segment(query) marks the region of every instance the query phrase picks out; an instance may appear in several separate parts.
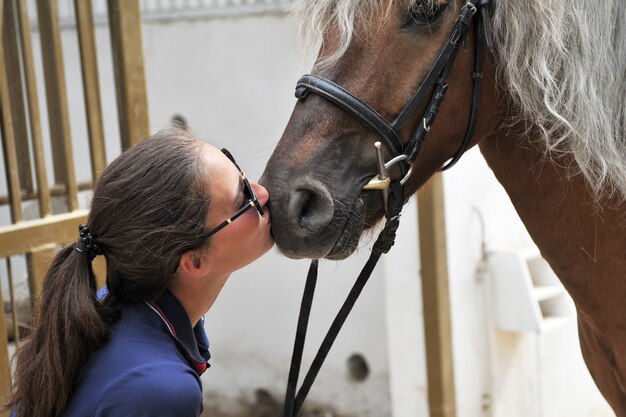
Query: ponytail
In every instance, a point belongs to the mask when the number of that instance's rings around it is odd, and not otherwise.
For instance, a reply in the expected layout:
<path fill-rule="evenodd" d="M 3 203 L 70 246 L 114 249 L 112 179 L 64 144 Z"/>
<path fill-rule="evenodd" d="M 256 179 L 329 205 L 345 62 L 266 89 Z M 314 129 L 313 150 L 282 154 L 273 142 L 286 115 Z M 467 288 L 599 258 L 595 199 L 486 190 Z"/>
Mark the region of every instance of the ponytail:
<path fill-rule="evenodd" d="M 65 409 L 81 370 L 93 351 L 106 341 L 108 334 L 105 318 L 113 316 L 114 311 L 100 303 L 96 295 L 96 282 L 90 260 L 78 244 L 64 247 L 54 258 L 45 278 L 34 316 L 33 324 L 30 334 L 17 351 L 13 396 L 7 407 L 17 406 L 16 417 L 54 417 L 61 416 Z"/>

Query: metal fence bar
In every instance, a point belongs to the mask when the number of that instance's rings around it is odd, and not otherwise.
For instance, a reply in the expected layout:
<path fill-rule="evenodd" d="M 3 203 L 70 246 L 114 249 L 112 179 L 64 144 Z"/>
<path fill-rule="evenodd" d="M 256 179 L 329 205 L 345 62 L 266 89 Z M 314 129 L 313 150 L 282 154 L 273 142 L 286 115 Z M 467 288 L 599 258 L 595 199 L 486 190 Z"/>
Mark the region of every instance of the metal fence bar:
<path fill-rule="evenodd" d="M 78 32 L 79 38 L 85 103 L 89 136 L 92 172 L 92 176 L 95 181 L 106 164 L 106 159 L 99 85 L 99 81 L 96 52 L 93 16 L 91 1 L 79 0 L 74 1 L 75 6 Z"/>
<path fill-rule="evenodd" d="M 42 53 L 48 110 L 48 115 L 53 154 L 55 178 L 56 183 L 66 183 L 68 210 L 73 211 L 78 208 L 77 187 L 75 176 L 66 88 L 61 41 L 58 18 L 57 0 L 37 0 Z"/>
<path fill-rule="evenodd" d="M 32 177 L 27 124 L 26 120 L 25 103 L 21 66 L 20 53 L 18 34 L 16 23 L 16 15 L 15 0 L 5 0 L 3 40 L 4 44 L 5 62 L 6 75 L 8 80 L 9 94 L 12 111 L 14 135 L 16 142 L 16 149 L 21 188 L 27 191 L 33 191 L 33 179 Z"/>
<path fill-rule="evenodd" d="M 108 0 L 108 5 L 111 41 L 113 57 L 122 148 L 126 149 L 143 139 L 149 136 L 149 126 L 148 111 L 141 28 L 141 14 L 138 0 Z"/>
<path fill-rule="evenodd" d="M 32 145 L 35 165 L 35 170 L 37 181 L 37 195 L 39 202 L 40 217 L 44 217 L 50 215 L 52 211 L 51 206 L 50 194 L 45 164 L 39 107 L 39 101 L 37 93 L 37 89 L 33 57 L 30 22 L 28 15 L 27 2 L 17 0 L 17 6 L 22 52 L 22 56 L 25 78 Z"/>
<path fill-rule="evenodd" d="M 10 103 L 9 91 L 5 59 L 4 42 L 0 42 L 0 96 L 1 118 L 0 122 L 2 134 L 2 140 L 8 188 L 10 199 L 10 209 L 11 217 L 13 222 L 18 222 L 22 221 L 23 217 L 21 205 L 21 190 L 19 180 L 19 173 L 13 123 L 12 110 Z M 0 34 L 4 33 L 4 20 L 5 5 L 4 1 L 0 1 Z"/>

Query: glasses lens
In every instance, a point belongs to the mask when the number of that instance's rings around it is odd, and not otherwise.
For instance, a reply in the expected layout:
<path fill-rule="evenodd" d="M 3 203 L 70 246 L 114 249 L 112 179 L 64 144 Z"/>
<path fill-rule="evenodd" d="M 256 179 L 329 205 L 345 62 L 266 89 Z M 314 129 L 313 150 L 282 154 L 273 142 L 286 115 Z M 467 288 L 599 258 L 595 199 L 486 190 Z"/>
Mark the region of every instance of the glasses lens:
<path fill-rule="evenodd" d="M 258 200 L 258 198 L 251 185 L 248 179 L 247 179 L 243 173 L 242 172 L 243 177 L 244 187 L 244 196 L 248 199 L 254 203 L 255 207 L 261 216 L 264 216 L 264 212 Z"/>
<path fill-rule="evenodd" d="M 258 198 L 251 185 L 249 181 L 237 163 L 232 155 L 227 149 L 223 148 L 221 151 L 227 156 L 239 171 L 242 176 L 244 188 L 244 196 L 249 200 L 253 202 L 255 207 L 260 215 L 264 217 L 264 213 L 263 209 L 258 200 Z"/>

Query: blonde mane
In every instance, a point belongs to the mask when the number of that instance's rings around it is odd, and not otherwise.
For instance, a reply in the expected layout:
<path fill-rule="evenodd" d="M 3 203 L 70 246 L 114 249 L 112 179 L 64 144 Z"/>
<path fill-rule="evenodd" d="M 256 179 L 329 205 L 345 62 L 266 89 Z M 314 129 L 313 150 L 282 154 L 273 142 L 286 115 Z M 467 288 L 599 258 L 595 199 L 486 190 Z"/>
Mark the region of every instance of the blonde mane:
<path fill-rule="evenodd" d="M 538 0 L 493 0 L 495 7 L 492 20 L 499 77 L 520 110 L 520 120 L 541 132 L 542 145 L 549 156 L 570 152 L 577 164 L 576 171 L 583 174 L 597 195 L 618 195 L 626 201 L 626 13 L 622 0 L 589 1 L 553 0 L 549 2 Z M 339 28 L 341 40 L 334 54 L 324 59 L 327 65 L 340 58 L 347 48 L 354 34 L 355 25 L 377 24 L 371 18 L 384 15 L 393 0 L 301 0 L 296 6 L 296 14 L 305 44 L 315 45 L 330 26 Z"/>

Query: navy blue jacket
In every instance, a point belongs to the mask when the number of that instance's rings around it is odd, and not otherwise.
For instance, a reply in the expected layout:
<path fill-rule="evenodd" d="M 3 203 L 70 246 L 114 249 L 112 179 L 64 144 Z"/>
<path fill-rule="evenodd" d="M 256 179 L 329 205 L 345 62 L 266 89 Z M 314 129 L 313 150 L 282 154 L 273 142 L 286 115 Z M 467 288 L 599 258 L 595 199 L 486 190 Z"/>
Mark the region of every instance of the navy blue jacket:
<path fill-rule="evenodd" d="M 169 416 L 184 417 L 199 416 L 202 411 L 202 383 L 199 376 L 207 369 L 207 361 L 210 356 L 202 319 L 193 329 L 185 311 L 178 300 L 167 290 L 156 303 L 121 306 L 122 316 L 110 327 L 110 340 L 92 355 L 81 374 L 76 390 L 65 412 L 65 417 L 92 416 L 98 417 L 131 416 L 144 417 Z"/>
<path fill-rule="evenodd" d="M 120 305 L 121 317 L 110 328 L 110 337 L 107 343 L 94 352 L 81 373 L 75 389 L 63 417 L 186 417 L 199 416 L 202 411 L 202 388 L 200 376 L 206 369 L 209 357 L 208 342 L 201 319 L 193 329 L 184 308 L 171 293 L 166 291 L 158 302 L 135 305 Z"/>

